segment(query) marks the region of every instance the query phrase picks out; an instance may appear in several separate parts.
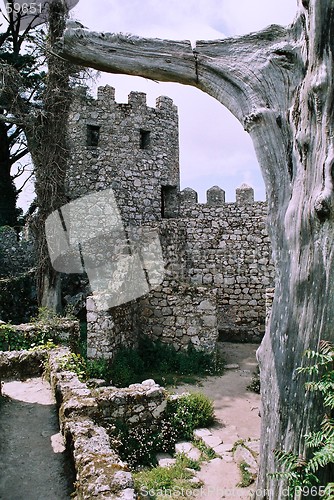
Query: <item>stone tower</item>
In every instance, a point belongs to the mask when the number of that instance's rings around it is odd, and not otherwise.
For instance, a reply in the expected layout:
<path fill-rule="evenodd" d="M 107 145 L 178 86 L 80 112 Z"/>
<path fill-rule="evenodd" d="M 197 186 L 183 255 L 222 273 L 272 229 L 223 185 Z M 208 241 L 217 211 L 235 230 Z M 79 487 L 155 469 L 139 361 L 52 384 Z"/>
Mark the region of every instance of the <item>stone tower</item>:
<path fill-rule="evenodd" d="M 138 224 L 177 216 L 179 196 L 179 141 L 177 108 L 169 97 L 159 97 L 156 101 L 156 108 L 147 107 L 146 94 L 135 92 L 129 94 L 128 103 L 122 104 L 115 102 L 115 89 L 109 86 L 98 88 L 97 99 L 88 96 L 84 87 L 76 91 L 69 126 L 71 156 L 67 178 L 67 193 L 72 200 L 86 194 L 112 187 L 120 210 L 125 223 Z"/>

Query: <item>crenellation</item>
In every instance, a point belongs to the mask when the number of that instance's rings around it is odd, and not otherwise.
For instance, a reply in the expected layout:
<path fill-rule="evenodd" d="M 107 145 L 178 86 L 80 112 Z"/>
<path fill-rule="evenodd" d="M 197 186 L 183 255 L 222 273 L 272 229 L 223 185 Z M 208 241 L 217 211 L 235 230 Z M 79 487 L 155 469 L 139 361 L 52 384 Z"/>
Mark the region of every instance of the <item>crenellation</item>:
<path fill-rule="evenodd" d="M 181 206 L 183 205 L 189 208 L 191 206 L 196 206 L 197 203 L 198 205 L 198 193 L 193 189 L 188 187 L 186 188 L 185 188 L 181 191 L 180 196 Z"/>
<path fill-rule="evenodd" d="M 207 204 L 213 206 L 219 206 L 224 204 L 225 202 L 225 191 L 221 188 L 216 185 L 207 190 Z"/>
<path fill-rule="evenodd" d="M 160 110 L 171 111 L 177 113 L 177 105 L 176 107 L 172 99 L 166 96 L 159 96 L 156 100 L 156 108 Z"/>
<path fill-rule="evenodd" d="M 72 92 L 72 99 L 75 101 L 82 100 L 80 101 L 85 101 L 90 98 L 89 97 L 88 91 L 88 87 L 83 85 L 79 85 L 74 88 Z"/>
<path fill-rule="evenodd" d="M 132 106 L 134 108 L 144 106 L 146 107 L 147 105 L 147 97 L 146 93 L 141 92 L 137 92 L 131 91 L 128 97 L 128 104 Z"/>
<path fill-rule="evenodd" d="M 236 189 L 236 203 L 241 204 L 255 203 L 254 202 L 254 192 L 253 188 L 244 183 L 240 186 L 240 187 Z"/>
<path fill-rule="evenodd" d="M 98 101 L 102 101 L 102 104 L 105 105 L 107 101 L 109 105 L 112 101 L 112 103 L 115 103 L 115 88 L 111 86 L 107 85 L 103 87 L 99 86 L 97 90 L 97 99 Z"/>

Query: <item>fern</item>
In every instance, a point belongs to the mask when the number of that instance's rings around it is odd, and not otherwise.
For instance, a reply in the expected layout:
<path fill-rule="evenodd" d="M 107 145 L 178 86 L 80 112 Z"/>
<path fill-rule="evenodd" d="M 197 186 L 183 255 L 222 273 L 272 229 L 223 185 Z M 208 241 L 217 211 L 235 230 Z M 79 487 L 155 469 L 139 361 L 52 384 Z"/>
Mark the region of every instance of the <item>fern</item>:
<path fill-rule="evenodd" d="M 333 389 L 333 393 L 324 395 L 324 404 L 332 409 L 334 409 L 334 391 Z"/>
<path fill-rule="evenodd" d="M 324 445 L 317 451 L 313 452 L 313 457 L 309 460 L 305 469 L 306 474 L 310 471 L 315 474 L 320 468 L 324 468 L 327 464 L 334 463 L 334 442 L 329 442 Z"/>
<path fill-rule="evenodd" d="M 334 482 L 330 483 L 329 482 L 325 489 L 324 493 L 323 500 L 333 500 L 334 496 Z"/>
<path fill-rule="evenodd" d="M 312 432 L 304 436 L 306 449 L 310 452 L 310 458 L 307 460 L 293 453 L 279 450 L 275 450 L 274 454 L 277 461 L 282 465 L 283 471 L 272 474 L 269 476 L 275 479 L 283 479 L 287 480 L 289 487 L 289 495 L 292 500 L 295 496 L 295 493 L 306 487 L 307 488 L 319 484 L 319 480 L 317 476 L 319 470 L 334 462 L 334 420 L 330 415 L 325 415 L 321 423 L 319 430 Z M 305 385 L 306 391 L 318 392 L 322 394 L 324 406 L 329 409 L 330 414 L 334 408 L 334 348 L 333 344 L 327 341 L 321 341 L 319 345 L 319 352 L 309 350 L 305 352 L 305 357 L 314 364 L 297 368 L 297 372 L 306 374 L 313 378 L 316 374 L 318 380 L 309 381 Z M 328 483 L 325 487 L 322 497 L 325 500 L 334 500 L 334 483 Z"/>
<path fill-rule="evenodd" d="M 324 443 L 324 436 L 322 431 L 318 431 L 307 435 L 305 437 L 306 443 L 309 448 L 317 448 L 322 444 Z"/>

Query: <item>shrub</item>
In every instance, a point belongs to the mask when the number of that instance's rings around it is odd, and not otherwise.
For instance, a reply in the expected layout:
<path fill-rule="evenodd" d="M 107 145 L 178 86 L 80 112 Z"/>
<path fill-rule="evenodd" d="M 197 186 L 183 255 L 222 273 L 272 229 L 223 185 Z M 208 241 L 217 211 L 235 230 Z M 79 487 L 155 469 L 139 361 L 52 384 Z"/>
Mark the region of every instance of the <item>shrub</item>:
<path fill-rule="evenodd" d="M 143 381 L 144 364 L 139 352 L 135 349 L 127 348 L 121 348 L 116 354 L 106 373 L 107 377 L 102 378 L 112 379 L 112 384 L 118 387 L 125 387 L 132 383 L 141 382 Z"/>
<path fill-rule="evenodd" d="M 48 345 L 53 340 L 48 337 L 50 336 L 49 332 L 41 330 L 36 332 L 33 336 L 30 336 L 29 332 L 17 331 L 12 325 L 8 324 L 2 324 L 0 327 L 0 351 L 27 350 L 36 347 L 40 347 Z"/>
<path fill-rule="evenodd" d="M 71 353 L 64 355 L 60 360 L 59 365 L 62 370 L 70 371 L 76 373 L 80 381 L 85 381 L 87 378 L 87 370 L 86 363 L 84 359 L 80 354 L 76 354 L 71 352 Z"/>
<path fill-rule="evenodd" d="M 209 354 L 202 351 L 197 351 L 191 343 L 186 351 L 176 351 L 173 346 L 164 344 L 158 341 L 154 342 L 147 338 L 140 338 L 138 349 L 123 347 L 116 353 L 112 361 L 107 363 L 95 364 L 89 361 L 88 364 L 88 371 L 90 376 L 97 376 L 112 381 L 112 384 L 118 387 L 123 387 L 133 383 L 141 382 L 146 378 L 153 378 L 159 383 L 163 385 L 175 382 L 179 376 L 196 375 L 196 377 L 203 375 L 223 373 L 223 362 L 217 353 Z"/>
<path fill-rule="evenodd" d="M 110 370 L 110 364 L 109 360 L 102 358 L 100 359 L 88 360 L 86 361 L 86 365 L 87 377 L 89 378 L 93 378 L 106 379 Z M 82 355 L 83 359 L 85 358 Z M 109 377 L 107 380 L 109 381 Z"/>
<path fill-rule="evenodd" d="M 157 452 L 174 453 L 175 443 L 180 439 L 192 439 L 194 428 L 210 425 L 214 421 L 213 404 L 205 395 L 198 393 L 184 395 L 168 401 L 167 408 L 163 417 L 160 421 L 157 426 L 139 426 L 131 427 L 120 421 L 116 422 L 115 429 L 111 431 L 115 442 L 119 442 L 118 451 L 122 459 L 128 462 L 133 469 L 139 465 L 155 465 L 156 461 L 155 456 Z"/>
<path fill-rule="evenodd" d="M 123 348 L 117 352 L 112 363 L 108 368 L 108 372 L 103 378 L 111 378 L 114 386 L 125 386 L 131 383 L 140 382 L 145 378 L 149 378 L 153 377 L 158 383 L 165 385 L 167 379 L 171 383 L 175 382 L 178 376 L 195 375 L 197 376 L 222 373 L 223 369 L 223 361 L 217 353 L 209 354 L 202 351 L 197 351 L 191 343 L 186 351 L 176 351 L 173 346 L 164 344 L 159 341 L 155 342 L 147 338 L 140 338 L 138 349 L 128 348 Z"/>
<path fill-rule="evenodd" d="M 172 423 L 174 428 L 178 429 L 179 435 L 180 438 L 189 439 L 193 439 L 193 431 L 197 428 L 209 426 L 214 422 L 214 412 L 213 403 L 203 393 L 193 393 L 191 394 L 187 394 L 168 402 L 167 411 L 171 417 Z"/>
<path fill-rule="evenodd" d="M 35 318 L 31 319 L 31 323 L 35 327 L 33 332 L 17 330 L 10 324 L 4 324 L 0 325 L 0 350 L 26 350 L 37 347 L 51 348 L 51 342 L 54 345 L 64 343 L 57 332 L 57 328 L 64 322 L 64 319 L 73 319 L 66 317 L 66 318 L 59 315 L 50 309 L 44 307 L 38 309 L 38 314 Z"/>
<path fill-rule="evenodd" d="M 145 370 L 156 371 L 161 374 L 174 373 L 181 375 L 188 375 L 195 374 L 199 376 L 214 374 L 218 374 L 223 372 L 223 361 L 217 352 L 210 354 L 200 350 L 196 350 L 193 344 L 190 342 L 186 350 L 182 350 L 176 351 L 173 345 L 162 344 L 159 340 L 155 342 L 146 337 L 142 337 L 139 342 L 139 352 L 144 364 Z"/>
<path fill-rule="evenodd" d="M 135 468 L 139 465 L 156 465 L 156 460 L 155 455 L 159 449 L 158 445 L 159 439 L 157 430 L 152 428 L 151 426 L 138 426 L 132 427 L 128 426 L 122 422 L 116 422 L 116 435 L 114 436 L 118 442 L 118 451 L 122 459 L 127 461 L 127 462 L 131 468 Z"/>

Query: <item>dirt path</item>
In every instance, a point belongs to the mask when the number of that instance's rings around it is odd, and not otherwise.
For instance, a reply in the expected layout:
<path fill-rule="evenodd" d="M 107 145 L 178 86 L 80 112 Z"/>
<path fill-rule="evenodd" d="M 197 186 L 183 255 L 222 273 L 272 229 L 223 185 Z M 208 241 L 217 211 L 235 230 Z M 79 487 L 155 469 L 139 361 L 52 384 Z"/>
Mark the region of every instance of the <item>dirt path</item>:
<path fill-rule="evenodd" d="M 23 382 L 11 382 L 3 384 L 3 393 L 5 397 L 0 400 L 0 500 L 68 500 L 73 490 L 73 478 L 64 452 L 64 448 L 59 432 L 56 409 L 49 384 L 39 378 Z"/>
<path fill-rule="evenodd" d="M 178 387 L 176 392 L 180 393 L 186 391 L 193 392 L 201 391 L 214 401 L 215 413 L 218 422 L 210 429 L 213 436 L 221 439 L 224 444 L 231 445 L 240 439 L 257 443 L 260 436 L 260 396 L 247 390 L 257 365 L 255 354 L 258 344 L 250 344 L 221 343 L 219 347 L 223 353 L 227 363 L 236 367 L 227 369 L 222 377 L 210 377 L 202 381 L 200 385 L 183 385 Z M 217 458 L 203 465 L 197 477 L 203 481 L 205 485 L 196 493 L 201 500 L 220 500 L 225 497 L 234 500 L 251 498 L 255 485 L 245 488 L 236 487 L 241 478 L 239 469 L 236 463 L 226 454 L 226 457 Z"/>

